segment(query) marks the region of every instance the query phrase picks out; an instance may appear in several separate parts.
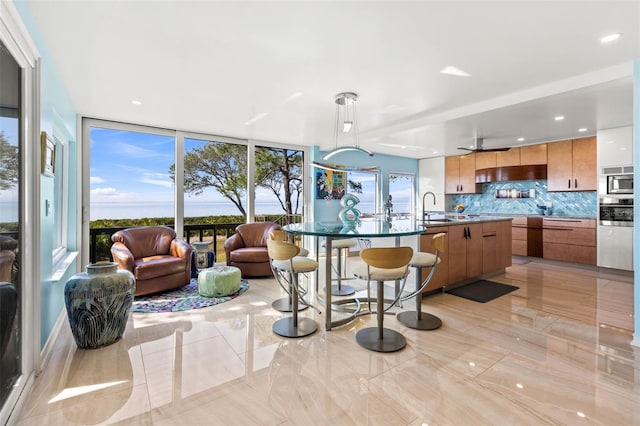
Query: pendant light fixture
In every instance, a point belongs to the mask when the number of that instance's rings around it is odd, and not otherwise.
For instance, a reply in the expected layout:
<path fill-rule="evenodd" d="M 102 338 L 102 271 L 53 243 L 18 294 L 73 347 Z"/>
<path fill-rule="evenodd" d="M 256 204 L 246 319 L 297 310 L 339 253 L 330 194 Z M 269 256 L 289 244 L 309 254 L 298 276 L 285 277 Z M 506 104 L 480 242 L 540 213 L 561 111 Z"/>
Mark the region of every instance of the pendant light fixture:
<path fill-rule="evenodd" d="M 356 104 L 358 100 L 358 94 L 351 92 L 338 93 L 335 98 L 336 110 L 335 119 L 336 117 L 334 138 L 335 148 L 323 156 L 323 160 L 327 160 L 339 153 L 351 151 L 361 152 L 373 157 L 372 152 L 359 146 L 359 141 L 358 128 L 356 116 Z M 354 140 L 354 145 L 345 145 L 338 148 L 338 143 L 341 133 L 352 136 Z"/>

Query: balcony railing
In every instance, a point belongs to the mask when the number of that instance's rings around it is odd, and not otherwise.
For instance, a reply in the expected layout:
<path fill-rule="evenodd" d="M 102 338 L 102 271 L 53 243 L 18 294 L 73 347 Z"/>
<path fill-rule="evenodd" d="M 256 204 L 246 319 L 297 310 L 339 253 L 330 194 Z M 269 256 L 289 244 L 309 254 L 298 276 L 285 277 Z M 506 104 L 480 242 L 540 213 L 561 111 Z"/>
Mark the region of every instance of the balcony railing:
<path fill-rule="evenodd" d="M 235 233 L 235 228 L 241 223 L 220 223 L 218 224 L 194 224 L 184 225 L 184 233 L 183 237 L 187 242 L 198 241 L 215 241 L 214 249 L 216 256 L 216 261 L 220 262 L 225 260 L 225 255 L 223 247 L 224 241 Z M 112 261 L 110 250 L 112 243 L 110 238 L 112 234 L 128 227 L 112 227 L 108 228 L 90 228 L 90 262 L 93 263 L 103 260 L 107 260 Z M 302 215 L 256 215 L 256 222 L 271 221 L 283 225 L 290 223 L 295 223 L 302 220 Z M 167 226 L 173 228 L 172 224 Z"/>

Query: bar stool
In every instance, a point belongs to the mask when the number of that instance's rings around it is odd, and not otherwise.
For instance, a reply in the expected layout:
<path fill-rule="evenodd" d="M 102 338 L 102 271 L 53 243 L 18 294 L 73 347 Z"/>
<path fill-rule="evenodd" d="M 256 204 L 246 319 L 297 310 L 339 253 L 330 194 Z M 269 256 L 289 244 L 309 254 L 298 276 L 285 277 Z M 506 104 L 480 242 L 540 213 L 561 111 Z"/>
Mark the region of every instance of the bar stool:
<path fill-rule="evenodd" d="M 377 281 L 376 307 L 377 321 L 377 327 L 368 327 L 357 332 L 356 339 L 359 345 L 367 349 L 379 352 L 394 352 L 406 347 L 406 341 L 403 335 L 394 330 L 388 329 L 383 327 L 385 309 L 384 304 L 384 281 L 394 281 L 401 280 L 403 289 L 408 273 L 408 266 L 413 254 L 413 249 L 409 247 L 394 247 L 392 248 L 366 248 L 361 251 L 360 256 L 364 262 L 354 269 L 354 273 L 357 277 L 367 280 L 367 296 L 370 301 L 370 281 Z M 387 309 L 393 306 L 400 296 L 400 292 L 392 304 Z M 370 302 L 369 307 L 371 313 Z"/>
<path fill-rule="evenodd" d="M 272 302 L 272 308 L 281 312 L 286 312 L 284 313 L 292 312 L 292 292 L 290 288 L 287 292 L 288 296 L 278 299 Z M 286 241 L 286 234 L 283 230 L 279 229 L 270 232 L 269 238 L 273 240 L 280 241 Z M 308 256 L 309 252 L 307 249 L 300 247 L 300 250 L 297 256 L 301 256 L 304 257 Z M 298 311 L 302 311 L 307 309 L 308 307 L 306 304 L 300 303 L 298 305 Z"/>
<path fill-rule="evenodd" d="M 317 323 L 310 318 L 298 318 L 298 306 L 300 303 L 310 306 L 312 306 L 304 301 L 299 284 L 298 273 L 314 272 L 318 267 L 318 263 L 315 261 L 306 257 L 297 256 L 300 250 L 296 245 L 283 241 L 278 241 L 271 239 L 267 239 L 267 248 L 271 266 L 276 280 L 286 292 L 290 294 L 291 298 L 291 317 L 282 318 L 274 323 L 272 327 L 274 333 L 284 337 L 290 337 L 294 338 L 307 336 L 315 332 L 318 327 Z M 286 285 L 281 282 L 285 281 Z M 284 277 L 287 275 L 288 279 Z"/>
<path fill-rule="evenodd" d="M 346 278 L 347 270 L 347 263 L 346 265 L 348 249 L 358 245 L 357 239 L 347 238 L 345 239 L 335 239 L 332 243 L 332 249 L 337 249 L 337 279 L 336 277 L 337 284 L 331 286 L 331 294 L 335 296 L 347 296 L 355 293 L 355 288 L 348 285 L 342 285 L 342 281 L 350 278 Z M 342 270 L 343 254 L 344 252 L 344 271 Z M 322 244 L 325 248 L 326 245 Z M 343 271 L 345 275 L 343 277 Z"/>
<path fill-rule="evenodd" d="M 397 320 L 409 328 L 421 330 L 433 330 L 441 327 L 442 321 L 436 316 L 432 314 L 422 312 L 422 292 L 428 286 L 436 271 L 437 267 L 441 260 L 438 254 L 445 251 L 445 233 L 438 233 L 433 236 L 431 242 L 431 248 L 435 253 L 419 252 L 414 253 L 409 265 L 416 268 L 416 288 L 414 292 L 401 298 L 402 302 L 415 296 L 416 306 L 416 311 L 407 311 L 397 314 Z M 421 284 L 421 279 L 422 269 L 427 267 L 431 268 L 430 272 Z"/>

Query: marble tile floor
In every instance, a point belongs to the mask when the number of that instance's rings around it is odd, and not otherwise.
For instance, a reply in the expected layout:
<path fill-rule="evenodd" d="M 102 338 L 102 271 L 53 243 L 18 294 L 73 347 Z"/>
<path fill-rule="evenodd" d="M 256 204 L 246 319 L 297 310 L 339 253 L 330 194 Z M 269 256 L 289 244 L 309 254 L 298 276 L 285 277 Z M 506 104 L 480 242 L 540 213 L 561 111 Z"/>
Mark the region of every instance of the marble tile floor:
<path fill-rule="evenodd" d="M 514 264 L 493 280 L 518 286 L 519 290 L 484 304 L 440 292 L 423 299 L 423 310 L 441 317 L 444 326 L 435 331 L 417 331 L 403 327 L 392 315 L 385 316 L 385 325 L 404 333 L 409 345 L 402 351 L 383 355 L 360 348 L 353 337 L 360 328 L 375 325 L 375 316 L 363 316 L 348 325 L 325 332 L 323 317 L 310 309 L 303 313 L 321 324 L 317 333 L 301 339 L 285 339 L 271 333 L 271 324 L 283 315 L 271 308 L 271 302 L 282 295 L 273 279 L 250 279 L 250 289 L 238 299 L 213 307 L 171 314 L 132 314 L 125 335 L 118 343 L 96 350 L 78 350 L 65 326 L 52 355 L 21 412 L 19 425 L 121 424 L 126 425 L 323 425 L 524 425 L 563 424 L 640 425 L 640 348 L 631 347 L 633 320 L 633 277 L 628 274 L 514 258 Z M 353 285 L 364 287 L 363 282 L 349 281 Z"/>

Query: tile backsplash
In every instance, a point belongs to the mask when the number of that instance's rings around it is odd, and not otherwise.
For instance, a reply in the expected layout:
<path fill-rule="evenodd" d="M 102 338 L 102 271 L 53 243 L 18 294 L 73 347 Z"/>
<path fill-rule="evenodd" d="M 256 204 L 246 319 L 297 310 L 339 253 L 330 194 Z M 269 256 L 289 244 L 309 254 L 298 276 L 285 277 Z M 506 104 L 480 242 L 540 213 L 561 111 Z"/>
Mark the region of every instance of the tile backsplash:
<path fill-rule="evenodd" d="M 547 180 L 532 180 L 527 181 L 498 182 L 483 184 L 483 194 L 453 195 L 451 208 L 458 204 L 463 204 L 466 208 L 464 213 L 495 213 L 540 215 L 537 205 L 544 205 L 551 206 L 553 216 L 568 216 L 592 218 L 597 218 L 597 193 L 593 191 L 567 192 L 547 192 Z M 500 190 L 515 190 L 523 192 L 535 189 L 535 198 L 496 198 L 496 192 Z"/>

